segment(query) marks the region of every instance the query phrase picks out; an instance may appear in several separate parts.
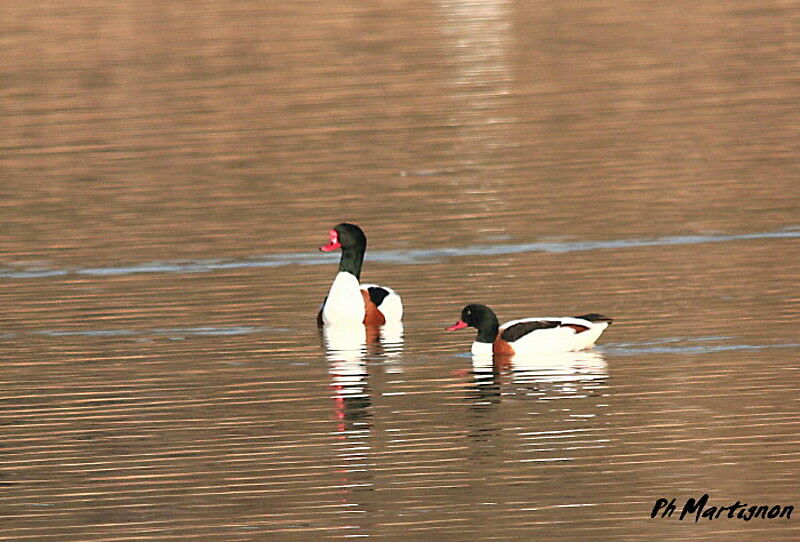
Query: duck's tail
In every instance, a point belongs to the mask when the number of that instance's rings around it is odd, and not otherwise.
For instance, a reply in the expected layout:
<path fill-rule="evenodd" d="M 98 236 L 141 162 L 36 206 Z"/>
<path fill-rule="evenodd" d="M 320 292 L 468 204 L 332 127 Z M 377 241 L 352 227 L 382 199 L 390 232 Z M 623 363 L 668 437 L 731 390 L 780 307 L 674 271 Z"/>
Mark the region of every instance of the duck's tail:
<path fill-rule="evenodd" d="M 613 323 L 613 319 L 609 317 L 596 313 L 590 313 L 585 315 L 575 316 L 578 318 L 586 320 L 590 322 L 606 322 L 609 324 Z"/>

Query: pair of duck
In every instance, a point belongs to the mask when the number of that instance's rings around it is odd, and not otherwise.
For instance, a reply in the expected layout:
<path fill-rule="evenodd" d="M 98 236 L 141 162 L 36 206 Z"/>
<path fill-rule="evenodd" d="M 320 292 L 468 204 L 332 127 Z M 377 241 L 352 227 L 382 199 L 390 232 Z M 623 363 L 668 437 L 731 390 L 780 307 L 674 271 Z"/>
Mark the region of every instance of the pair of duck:
<path fill-rule="evenodd" d="M 592 347 L 613 319 L 594 313 L 573 317 L 540 318 L 534 317 L 510 321 L 501 326 L 496 315 L 489 307 L 479 304 L 469 304 L 463 308 L 460 319 L 446 330 L 452 331 L 471 326 L 479 331 L 472 345 L 472 354 L 478 356 L 496 355 L 508 356 L 544 353 L 556 353 L 583 350 Z M 342 222 L 329 231 L 329 243 L 319 248 L 324 253 L 340 249 L 342 253 L 338 272 L 320 309 L 317 320 L 319 325 L 363 324 L 367 326 L 380 326 L 386 324 L 400 323 L 403 315 L 403 306 L 399 295 L 390 288 L 373 284 L 360 284 L 360 274 L 367 243 L 366 236 L 358 226 Z"/>

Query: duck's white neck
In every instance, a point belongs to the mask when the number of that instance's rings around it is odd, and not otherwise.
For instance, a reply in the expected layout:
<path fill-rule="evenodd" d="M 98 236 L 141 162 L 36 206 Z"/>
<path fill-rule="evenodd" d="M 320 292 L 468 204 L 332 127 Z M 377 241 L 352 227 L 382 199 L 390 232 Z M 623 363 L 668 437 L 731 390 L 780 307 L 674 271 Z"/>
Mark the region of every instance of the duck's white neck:
<path fill-rule="evenodd" d="M 493 359 L 493 343 L 480 342 L 476 341 L 472 343 L 471 351 L 474 358 L 481 359 Z"/>
<path fill-rule="evenodd" d="M 322 317 L 325 324 L 362 324 L 365 314 L 365 307 L 358 280 L 351 272 L 341 271 L 336 276 L 329 291 L 322 313 Z"/>

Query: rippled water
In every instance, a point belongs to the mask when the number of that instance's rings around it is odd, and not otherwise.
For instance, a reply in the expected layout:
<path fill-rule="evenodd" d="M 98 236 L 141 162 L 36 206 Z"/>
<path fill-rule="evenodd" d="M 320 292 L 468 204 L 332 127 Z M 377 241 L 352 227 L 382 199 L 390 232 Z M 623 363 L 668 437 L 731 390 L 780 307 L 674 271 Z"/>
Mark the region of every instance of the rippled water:
<path fill-rule="evenodd" d="M 800 505 L 798 284 L 800 209 L 796 9 L 786 2 L 539 4 L 509 1 L 353 3 L 188 2 L 112 4 L 91 0 L 70 5 L 27 3 L 0 8 L 0 177 L 0 280 L 2 353 L 0 539 L 40 540 L 293 539 L 364 537 L 393 539 L 790 540 L 800 535 L 796 520 L 650 520 L 655 499 L 710 496 L 713 503 Z M 502 319 L 601 312 L 616 318 L 595 351 L 489 366 L 469 358 L 470 332 L 444 332 L 466 302 L 489 303 Z M 336 270 L 336 255 L 318 253 L 330 227 L 343 219 L 363 225 L 370 241 L 363 279 L 395 287 L 406 304 L 404 326 L 356 335 L 317 330 L 314 316 Z"/>

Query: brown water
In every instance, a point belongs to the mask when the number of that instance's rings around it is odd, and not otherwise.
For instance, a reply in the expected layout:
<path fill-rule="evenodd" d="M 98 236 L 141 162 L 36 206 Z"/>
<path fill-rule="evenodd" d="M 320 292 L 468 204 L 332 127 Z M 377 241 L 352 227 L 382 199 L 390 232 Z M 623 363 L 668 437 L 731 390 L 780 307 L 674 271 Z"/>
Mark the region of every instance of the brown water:
<path fill-rule="evenodd" d="M 649 518 L 656 499 L 710 496 L 713 504 L 800 505 L 800 405 L 798 268 L 800 264 L 799 22 L 794 2 L 503 2 L 109 2 L 88 1 L 4 4 L 0 9 L 0 275 L 2 362 L 0 402 L 0 538 L 25 540 L 306 539 L 313 538 L 611 540 L 788 540 L 800 537 L 797 519 L 688 521 Z M 314 325 L 315 312 L 336 270 L 335 256 L 315 252 L 341 219 L 360 223 L 371 239 L 363 279 L 393 286 L 406 302 L 405 328 L 375 339 L 364 349 L 328 348 Z M 502 318 L 601 312 L 617 318 L 595 352 L 486 372 L 467 356 L 472 333 L 444 333 L 467 301 L 489 303 Z"/>

